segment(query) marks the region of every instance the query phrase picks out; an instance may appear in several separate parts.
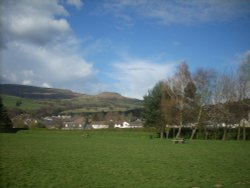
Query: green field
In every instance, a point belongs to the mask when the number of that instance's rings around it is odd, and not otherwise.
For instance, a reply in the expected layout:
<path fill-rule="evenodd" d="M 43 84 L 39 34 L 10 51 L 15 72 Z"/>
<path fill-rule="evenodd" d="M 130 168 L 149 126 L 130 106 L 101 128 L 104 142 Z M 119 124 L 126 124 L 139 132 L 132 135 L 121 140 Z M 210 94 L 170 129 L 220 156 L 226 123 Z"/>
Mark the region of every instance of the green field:
<path fill-rule="evenodd" d="M 90 137 L 87 138 L 83 136 L 85 133 L 81 131 L 60 131 L 38 130 L 29 130 L 27 131 L 21 131 L 16 134 L 0 134 L 1 144 L 0 187 L 49 187 L 58 187 L 62 188 L 81 187 L 129 187 L 146 187 L 150 188 L 155 187 L 167 187 L 171 188 L 178 187 L 182 188 L 207 187 L 250 187 L 250 142 L 198 140 L 189 141 L 185 144 L 173 144 L 171 140 L 149 139 L 149 132 L 121 131 L 89 131 Z"/>
<path fill-rule="evenodd" d="M 62 113 L 64 114 L 68 114 L 73 113 L 73 114 L 88 113 L 103 112 L 124 112 L 129 110 L 133 110 L 133 108 L 131 109 L 124 107 L 125 108 L 119 107 L 117 107 L 113 109 L 108 107 L 89 107 L 85 108 L 82 108 L 70 110 L 63 111 Z"/>
<path fill-rule="evenodd" d="M 47 105 L 43 104 L 42 103 L 35 100 L 23 98 L 7 95 L 1 95 L 1 96 L 3 100 L 3 104 L 8 108 L 18 108 L 22 110 L 32 111 L 33 110 L 37 110 L 43 107 L 48 107 Z M 23 103 L 19 106 L 16 106 L 17 101 L 21 101 Z"/>
<path fill-rule="evenodd" d="M 120 99 L 116 99 L 102 98 L 93 96 L 89 96 L 77 97 L 70 99 L 48 99 L 44 100 L 40 99 L 34 99 L 24 98 L 8 95 L 1 95 L 4 105 L 9 109 L 17 108 L 18 109 L 30 112 L 31 111 L 35 111 L 43 108 L 46 109 L 60 109 L 62 114 L 67 114 L 71 113 L 76 114 L 86 113 L 107 112 L 125 112 L 131 110 L 138 109 L 142 109 L 142 102 L 138 100 L 134 99 L 126 99 L 128 98 Z M 17 102 L 22 102 L 18 107 Z"/>
<path fill-rule="evenodd" d="M 63 111 L 62 113 L 66 114 L 71 113 L 76 113 L 76 114 L 88 112 L 90 113 L 101 112 L 108 112 L 119 111 L 121 112 L 136 109 L 141 109 L 142 107 L 142 102 L 138 100 L 132 99 L 125 99 L 127 98 L 121 99 L 112 99 L 102 98 L 90 96 L 86 96 L 82 97 L 77 97 L 79 98 L 61 100 L 61 104 L 65 106 L 69 105 L 69 104 L 74 107 L 68 110 Z"/>

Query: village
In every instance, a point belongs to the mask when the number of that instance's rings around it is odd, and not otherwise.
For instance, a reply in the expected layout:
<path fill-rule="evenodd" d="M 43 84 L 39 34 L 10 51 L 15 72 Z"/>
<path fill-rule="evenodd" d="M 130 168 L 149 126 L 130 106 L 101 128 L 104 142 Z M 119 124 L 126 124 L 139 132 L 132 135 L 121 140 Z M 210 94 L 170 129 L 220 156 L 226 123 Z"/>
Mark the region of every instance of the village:
<path fill-rule="evenodd" d="M 39 119 L 33 118 L 27 114 L 21 114 L 12 119 L 13 124 L 13 128 L 39 128 L 67 130 L 81 130 L 114 129 L 148 129 L 144 125 L 142 120 L 138 118 L 131 121 L 127 118 L 120 120 L 106 120 L 98 121 L 94 120 L 91 116 L 84 117 L 80 115 L 55 115 L 43 117 Z M 196 137 L 200 134 L 196 132 L 204 131 L 203 139 L 220 139 L 224 140 L 229 139 L 235 139 L 239 140 L 241 139 L 246 140 L 247 138 L 246 130 L 250 128 L 250 125 L 247 119 L 243 119 L 238 123 L 231 124 L 221 123 L 213 124 L 209 124 L 205 126 L 198 126 L 197 123 L 189 123 L 185 124 L 181 127 L 178 125 L 171 125 L 167 124 L 163 127 L 165 131 L 162 136 L 158 131 L 158 137 L 172 138 L 179 137 L 178 133 L 187 138 L 192 139 L 196 136 Z M 179 130 L 182 129 L 182 132 Z"/>
<path fill-rule="evenodd" d="M 120 128 L 122 129 L 131 128 L 143 128 L 143 123 L 141 119 L 136 119 L 133 121 L 114 121 L 111 119 L 108 121 L 94 121 L 90 118 L 84 118 L 83 116 L 75 115 L 74 116 L 68 115 L 56 115 L 48 116 L 44 117 L 39 120 L 35 118 L 32 118 L 30 115 L 26 114 L 21 114 L 13 118 L 13 128 L 37 128 L 58 129 L 67 130 L 96 129 Z"/>

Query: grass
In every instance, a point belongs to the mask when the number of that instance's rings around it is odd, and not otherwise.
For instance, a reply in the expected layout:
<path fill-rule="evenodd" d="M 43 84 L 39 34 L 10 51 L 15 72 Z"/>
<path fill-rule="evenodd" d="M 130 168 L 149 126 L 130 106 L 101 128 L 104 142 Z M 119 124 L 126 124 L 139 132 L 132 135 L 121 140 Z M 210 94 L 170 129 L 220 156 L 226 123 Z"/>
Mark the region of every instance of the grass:
<path fill-rule="evenodd" d="M 124 131 L 89 131 L 90 138 L 83 137 L 84 132 L 80 131 L 59 131 L 37 130 L 30 130 L 28 131 L 22 131 L 15 134 L 0 134 L 1 143 L 0 182 L 0 187 L 109 187 L 171 187 L 179 187 L 183 188 L 187 187 L 250 187 L 250 142 L 224 141 L 205 141 L 197 140 L 189 141 L 185 144 L 174 144 L 169 140 L 149 139 L 149 133 L 144 132 Z"/>
<path fill-rule="evenodd" d="M 37 110 L 43 107 L 47 107 L 48 106 L 40 103 L 40 102 L 30 99 L 23 98 L 7 95 L 1 95 L 1 96 L 3 100 L 3 104 L 8 108 L 18 108 L 22 110 L 26 110 L 30 111 Z M 23 103 L 19 106 L 16 106 L 16 102 L 18 101 L 20 101 Z"/>
<path fill-rule="evenodd" d="M 74 106 L 75 107 L 68 110 L 63 111 L 62 113 L 77 113 L 94 112 L 92 113 L 99 112 L 106 112 L 121 111 L 125 111 L 142 108 L 142 102 L 138 100 L 130 99 L 105 99 L 97 97 L 89 96 L 86 96 L 82 97 L 77 97 L 79 98 L 61 100 L 62 104 L 66 105 L 65 106 L 69 105 L 69 104 Z"/>
<path fill-rule="evenodd" d="M 74 113 L 78 114 L 83 113 L 109 112 L 119 111 L 120 112 L 124 112 L 129 110 L 140 109 L 142 108 L 142 102 L 138 100 L 132 99 L 105 99 L 92 96 L 77 97 L 70 99 L 57 99 L 37 100 L 25 98 L 17 97 L 9 95 L 1 95 L 4 104 L 8 109 L 17 108 L 26 111 L 34 111 L 38 110 L 42 108 L 46 108 L 61 109 L 63 114 L 68 113 Z M 19 106 L 16 105 L 17 101 L 21 101 L 21 105 Z"/>
<path fill-rule="evenodd" d="M 84 113 L 89 112 L 87 113 L 103 112 L 115 112 L 119 111 L 120 112 L 124 112 L 129 110 L 133 110 L 133 108 L 131 109 L 119 107 L 112 108 L 106 107 L 89 107 L 85 108 L 80 108 L 71 110 L 67 110 L 62 112 L 64 114 L 75 113 L 79 114 L 80 113 Z"/>

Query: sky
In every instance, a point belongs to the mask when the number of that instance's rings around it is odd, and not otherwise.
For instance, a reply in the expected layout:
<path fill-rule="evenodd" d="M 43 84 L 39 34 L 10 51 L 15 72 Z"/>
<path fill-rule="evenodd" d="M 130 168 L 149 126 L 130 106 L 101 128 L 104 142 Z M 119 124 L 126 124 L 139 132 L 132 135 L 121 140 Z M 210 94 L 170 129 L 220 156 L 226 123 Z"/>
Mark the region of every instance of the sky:
<path fill-rule="evenodd" d="M 199 68 L 212 68 L 221 72 L 236 69 L 238 65 L 250 52 L 250 0 L 244 0 L 124 0 L 0 0 L 0 47 L 1 83 L 8 83 L 67 89 L 77 92 L 88 94 L 95 94 L 106 91 L 117 92 L 127 97 L 142 99 L 145 94 L 159 81 L 173 75 L 178 65 L 184 61 L 188 64 L 190 71 L 193 72 Z"/>

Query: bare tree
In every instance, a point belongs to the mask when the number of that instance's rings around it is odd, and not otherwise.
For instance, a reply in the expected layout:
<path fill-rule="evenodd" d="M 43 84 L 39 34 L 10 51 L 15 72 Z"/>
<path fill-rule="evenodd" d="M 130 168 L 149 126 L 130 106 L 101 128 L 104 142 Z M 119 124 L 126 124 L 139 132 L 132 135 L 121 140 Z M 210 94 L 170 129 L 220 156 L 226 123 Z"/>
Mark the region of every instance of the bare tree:
<path fill-rule="evenodd" d="M 206 107 L 204 106 L 211 104 L 212 100 L 212 96 L 214 85 L 214 81 L 216 77 L 216 72 L 213 70 L 212 69 L 208 70 L 202 69 L 198 69 L 195 73 L 193 77 L 194 82 L 196 86 L 196 96 L 195 101 L 198 107 L 198 113 L 196 122 L 192 124 L 192 133 L 190 139 L 193 139 L 194 136 L 198 127 L 201 127 L 200 123 L 204 108 Z"/>
<path fill-rule="evenodd" d="M 175 93 L 178 102 L 179 116 L 179 127 L 178 132 L 176 136 L 177 138 L 180 136 L 181 130 L 183 126 L 183 113 L 185 101 L 185 90 L 187 86 L 190 82 L 192 82 L 191 74 L 190 74 L 188 66 L 185 62 L 184 62 L 179 65 L 179 66 L 176 73 L 173 78 L 173 89 L 172 89 L 176 94 Z"/>
<path fill-rule="evenodd" d="M 160 105 L 161 109 L 162 125 L 163 126 L 162 129 L 165 133 L 166 132 L 167 139 L 171 128 L 168 126 L 166 125 L 170 125 L 175 124 L 176 120 L 176 115 L 177 107 L 176 109 L 177 104 L 176 95 L 170 87 L 167 80 L 162 84 L 161 89 L 161 103 Z"/>
<path fill-rule="evenodd" d="M 214 95 L 215 103 L 219 103 L 232 102 L 237 100 L 237 87 L 236 89 L 237 84 L 235 75 L 232 71 L 231 73 L 226 73 L 218 75 L 216 85 L 216 89 Z"/>
<path fill-rule="evenodd" d="M 246 140 L 246 126 L 249 126 L 249 122 L 245 119 L 243 119 L 240 121 L 239 130 L 242 126 L 243 132 L 243 140 Z M 240 139 L 240 133 L 238 133 L 237 138 L 239 141 Z"/>
<path fill-rule="evenodd" d="M 237 72 L 238 78 L 237 82 L 238 89 L 237 87 L 238 93 L 238 99 L 241 100 L 248 98 L 250 98 L 250 52 L 248 52 L 245 56 L 241 63 L 240 64 L 239 68 Z"/>

